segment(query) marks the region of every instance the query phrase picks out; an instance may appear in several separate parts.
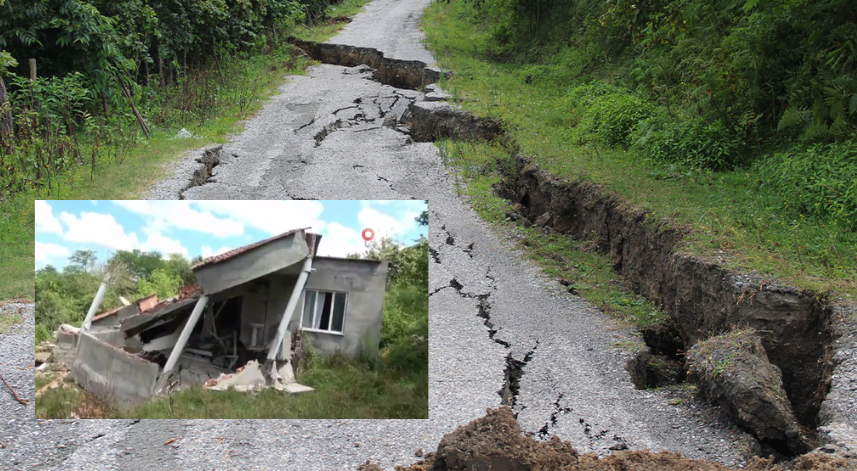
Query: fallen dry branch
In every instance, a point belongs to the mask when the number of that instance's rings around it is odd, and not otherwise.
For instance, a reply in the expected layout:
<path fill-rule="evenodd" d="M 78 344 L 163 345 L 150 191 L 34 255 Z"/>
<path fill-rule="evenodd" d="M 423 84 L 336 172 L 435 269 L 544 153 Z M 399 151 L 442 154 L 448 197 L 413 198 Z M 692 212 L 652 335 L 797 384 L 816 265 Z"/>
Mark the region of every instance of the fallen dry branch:
<path fill-rule="evenodd" d="M 3 374 L 0 374 L 0 378 L 11 392 L 16 400 L 23 405 L 28 405 L 28 400 L 22 399 L 18 396 L 17 392 L 12 387 L 5 379 L 2 375 Z"/>

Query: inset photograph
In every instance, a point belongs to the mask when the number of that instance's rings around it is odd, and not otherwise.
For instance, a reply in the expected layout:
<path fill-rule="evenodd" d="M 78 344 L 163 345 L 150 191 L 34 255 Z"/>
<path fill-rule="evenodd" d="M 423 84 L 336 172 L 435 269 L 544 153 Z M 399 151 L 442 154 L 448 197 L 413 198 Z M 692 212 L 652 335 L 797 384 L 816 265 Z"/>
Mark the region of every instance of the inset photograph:
<path fill-rule="evenodd" d="M 181 418 L 241 419 L 352 418 L 373 419 L 428 418 L 428 201 L 35 201 L 36 371 L 35 416 L 42 419 Z"/>

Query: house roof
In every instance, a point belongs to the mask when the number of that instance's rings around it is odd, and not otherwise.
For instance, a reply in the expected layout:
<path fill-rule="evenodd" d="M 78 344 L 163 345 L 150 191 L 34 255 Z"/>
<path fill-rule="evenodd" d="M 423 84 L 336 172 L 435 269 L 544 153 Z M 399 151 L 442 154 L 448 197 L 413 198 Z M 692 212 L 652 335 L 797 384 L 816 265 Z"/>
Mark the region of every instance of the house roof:
<path fill-rule="evenodd" d="M 311 228 L 307 227 L 306 228 L 294 229 L 254 243 L 225 252 L 221 254 L 209 257 L 192 266 L 193 270 L 206 266 L 222 262 L 230 259 L 241 254 L 269 243 L 286 237 L 293 234 L 304 231 Z M 310 248 L 314 256 L 317 252 L 320 237 L 316 234 L 310 233 L 306 233 L 305 237 L 307 244 Z"/>

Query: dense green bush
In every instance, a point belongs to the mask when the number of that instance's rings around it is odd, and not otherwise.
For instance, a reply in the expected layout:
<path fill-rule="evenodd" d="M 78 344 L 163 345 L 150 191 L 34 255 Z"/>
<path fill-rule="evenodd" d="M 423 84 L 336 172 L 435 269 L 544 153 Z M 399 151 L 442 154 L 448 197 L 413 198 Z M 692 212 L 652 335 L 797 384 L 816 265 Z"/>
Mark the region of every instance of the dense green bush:
<path fill-rule="evenodd" d="M 761 162 L 758 167 L 763 185 L 770 187 L 783 198 L 788 209 L 797 217 L 814 216 L 857 230 L 857 141 L 850 140 L 842 143 L 806 146 L 799 146 L 789 151 L 773 155 Z"/>
<path fill-rule="evenodd" d="M 571 108 L 570 119 L 574 127 L 573 134 L 579 141 L 585 141 L 592 137 L 599 142 L 609 145 L 627 147 L 631 144 L 629 137 L 639 122 L 655 114 L 655 106 L 641 99 L 628 90 L 598 82 L 592 84 L 574 88 L 568 93 L 567 98 Z"/>
<path fill-rule="evenodd" d="M 522 74 L 533 82 L 566 84 L 605 80 L 637 91 L 641 97 L 666 107 L 673 115 L 715 124 L 708 126 L 684 125 L 672 132 L 671 139 L 680 143 L 684 137 L 697 135 L 708 142 L 695 146 L 679 146 L 696 155 L 691 159 L 711 168 L 730 168 L 741 142 L 750 142 L 758 147 L 780 146 L 784 140 L 818 142 L 842 142 L 857 132 L 857 6 L 852 0 L 797 0 L 785 2 L 767 2 L 756 0 L 660 0 L 644 2 L 633 0 L 458 0 L 456 7 L 460 14 L 466 14 L 494 33 L 486 49 L 507 55 L 524 64 Z M 611 142 L 620 142 L 616 130 L 627 125 L 602 129 L 598 123 L 599 132 Z M 634 102 L 629 99 L 615 99 L 615 106 L 627 109 Z M 734 134 L 737 139 L 722 137 L 723 132 Z"/>
<path fill-rule="evenodd" d="M 697 169 L 730 170 L 740 164 L 745 145 L 740 137 L 720 121 L 707 122 L 699 117 L 680 121 L 659 116 L 651 117 L 641 122 L 630 138 L 633 142 L 633 148 L 642 155 L 661 162 L 676 163 Z"/>

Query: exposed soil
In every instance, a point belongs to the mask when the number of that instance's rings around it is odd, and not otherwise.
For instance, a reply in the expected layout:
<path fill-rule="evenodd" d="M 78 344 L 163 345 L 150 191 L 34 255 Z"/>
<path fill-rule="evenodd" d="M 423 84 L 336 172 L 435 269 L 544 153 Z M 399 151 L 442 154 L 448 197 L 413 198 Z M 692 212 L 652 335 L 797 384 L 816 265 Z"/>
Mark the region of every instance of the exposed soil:
<path fill-rule="evenodd" d="M 567 470 L 571 471 L 596 470 L 610 471 L 677 470 L 717 471 L 734 469 L 715 463 L 698 460 L 692 460 L 671 452 L 619 451 L 603 458 L 593 454 L 580 454 L 568 443 L 555 436 L 547 441 L 539 441 L 525 435 L 508 407 L 503 407 L 494 410 L 488 409 L 486 415 L 444 436 L 435 452 L 426 454 L 423 459 L 407 467 L 399 466 L 396 471 L 463 470 L 507 470 L 512 471 Z M 811 469 L 834 470 L 857 469 L 857 460 L 852 456 L 836 451 L 802 456 L 794 462 L 775 465 L 771 459 L 756 458 L 742 469 L 760 471 L 777 471 L 791 469 L 807 470 Z M 364 471 L 376 471 L 383 469 L 369 461 L 357 468 Z"/>
<path fill-rule="evenodd" d="M 514 202 L 517 215 L 529 226 L 534 225 L 584 240 L 594 240 L 595 249 L 613 259 L 614 267 L 636 291 L 659 304 L 670 316 L 670 323 L 646 329 L 643 334 L 650 351 L 641 353 L 627 365 L 638 388 L 653 387 L 684 381 L 686 368 L 684 355 L 695 343 L 738 327 L 750 327 L 758 333 L 764 358 L 782 377 L 786 406 L 792 409 L 801 429 L 800 443 L 791 443 L 777 450 L 763 446 L 762 451 L 781 451 L 779 458 L 793 457 L 815 445 L 817 428 L 834 421 L 824 416 L 820 422 L 819 410 L 831 386 L 831 373 L 837 364 L 833 344 L 842 334 L 842 316 L 834 315 L 835 308 L 823 294 L 779 284 L 769 276 L 735 271 L 722 267 L 719 260 L 691 255 L 682 250 L 682 240 L 688 228 L 679 228 L 630 205 L 586 182 L 561 182 L 521 156 L 516 156 L 514 165 L 505 168 L 504 181 L 495 186 L 498 195 Z M 502 124 L 456 110 L 446 103 L 421 103 L 411 106 L 402 121 L 409 125 L 415 140 L 432 141 L 442 137 L 483 140 L 506 140 Z M 521 360 L 511 359 L 507 363 L 506 390 L 501 391 L 504 405 L 513 405 L 514 390 L 522 369 Z M 793 424 L 781 429 L 759 435 L 764 444 L 773 436 L 787 435 L 792 442 L 795 428 Z M 731 414 L 738 424 L 744 423 L 734 409 Z"/>
<path fill-rule="evenodd" d="M 302 50 L 313 59 L 324 63 L 349 67 L 355 67 L 361 65 L 366 65 L 372 68 L 374 79 L 384 84 L 398 88 L 416 90 L 438 81 L 441 76 L 440 72 L 430 68 L 423 61 L 402 60 L 385 58 L 383 53 L 374 48 L 370 48 L 306 41 L 292 38 L 288 41 Z"/>
<path fill-rule="evenodd" d="M 715 261 L 682 253 L 680 245 L 683 233 L 663 223 L 652 224 L 644 211 L 629 207 L 590 184 L 579 182 L 563 183 L 520 156 L 515 161 L 515 171 L 507 173 L 505 182 L 497 187 L 499 195 L 514 201 L 525 219 L 550 230 L 576 237 L 594 239 L 600 251 L 613 259 L 615 268 L 643 295 L 658 302 L 670 315 L 675 325 L 678 338 L 670 332 L 652 332 L 645 337 L 655 354 L 677 355 L 708 335 L 724 332 L 735 326 L 749 326 L 759 331 L 764 348 L 771 362 L 781 370 L 785 389 L 798 418 L 804 426 L 813 429 L 818 425 L 816 417 L 828 389 L 832 354 L 831 311 L 822 295 L 779 285 L 755 273 L 737 273 L 723 268 Z"/>

